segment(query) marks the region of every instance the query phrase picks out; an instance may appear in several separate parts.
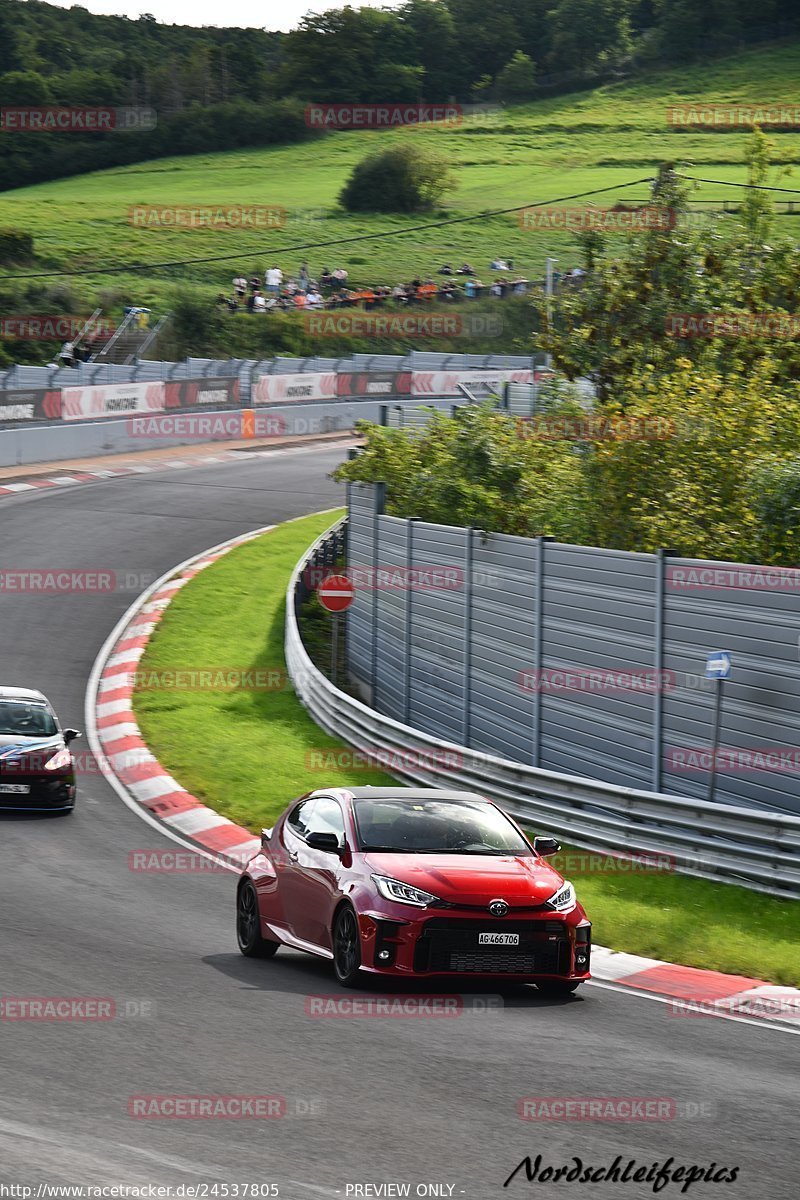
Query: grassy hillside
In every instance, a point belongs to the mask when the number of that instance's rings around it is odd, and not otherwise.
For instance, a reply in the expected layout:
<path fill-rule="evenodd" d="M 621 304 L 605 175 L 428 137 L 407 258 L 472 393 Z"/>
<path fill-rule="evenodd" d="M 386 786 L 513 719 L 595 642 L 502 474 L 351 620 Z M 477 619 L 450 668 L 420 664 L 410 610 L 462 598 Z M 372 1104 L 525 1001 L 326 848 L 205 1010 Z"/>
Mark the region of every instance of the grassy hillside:
<path fill-rule="evenodd" d="M 697 175 L 742 182 L 745 131 L 679 132 L 667 126 L 666 106 L 690 102 L 723 103 L 794 102 L 800 65 L 800 43 L 758 50 L 710 65 L 658 73 L 637 84 L 617 85 L 504 110 L 455 128 L 425 127 L 387 132 L 335 133 L 313 144 L 159 160 L 0 194 L 0 225 L 28 228 L 36 238 L 40 270 L 76 270 L 99 267 L 99 274 L 76 280 L 73 286 L 88 300 L 112 286 L 123 297 L 163 306 L 177 282 L 210 295 L 228 287 L 232 275 L 265 268 L 273 258 L 290 272 L 307 256 L 313 270 L 340 265 L 349 269 L 352 282 L 393 282 L 436 269 L 443 261 L 470 259 L 484 279 L 491 278 L 488 261 L 497 254 L 513 257 L 515 268 L 540 277 L 546 254 L 556 255 L 564 269 L 578 261 L 572 235 L 520 229 L 513 215 L 389 239 L 322 250 L 281 252 L 280 246 L 400 230 L 418 223 L 413 217 L 348 216 L 337 210 L 336 196 L 353 165 L 376 146 L 407 138 L 436 148 L 450 160 L 458 183 L 441 215 L 463 216 L 490 209 L 554 199 L 598 187 L 620 185 L 602 204 L 647 198 L 647 184 L 623 188 L 628 181 L 650 176 L 660 161 L 671 160 Z M 130 205 L 166 206 L 210 203 L 280 205 L 288 211 L 285 227 L 272 231 L 136 229 L 127 223 Z M 153 269 L 137 274 L 116 270 L 114 265 L 241 253 L 247 254 L 236 262 Z M 800 160 L 800 132 L 775 135 L 775 162 L 792 164 Z M 735 190 L 703 184 L 696 197 L 711 201 L 736 198 Z M 800 235 L 800 216 L 781 218 L 780 229 Z M 783 184 L 800 187 L 797 177 Z"/>

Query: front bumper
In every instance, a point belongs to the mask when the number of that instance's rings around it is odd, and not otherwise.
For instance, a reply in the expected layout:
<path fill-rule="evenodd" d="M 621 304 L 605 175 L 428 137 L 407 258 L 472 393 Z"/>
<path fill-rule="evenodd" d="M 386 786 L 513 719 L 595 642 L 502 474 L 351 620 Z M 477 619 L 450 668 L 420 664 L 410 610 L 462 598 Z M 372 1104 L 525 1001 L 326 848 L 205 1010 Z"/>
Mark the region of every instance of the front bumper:
<path fill-rule="evenodd" d="M 511 913 L 502 920 L 430 908 L 422 918 L 409 920 L 391 919 L 379 913 L 366 913 L 361 920 L 363 970 L 383 975 L 413 977 L 475 977 L 533 981 L 537 978 L 580 981 L 590 978 L 591 924 L 582 913 L 560 914 L 549 911 L 519 917 Z M 479 940 L 480 934 L 510 934 L 517 937 L 517 945 L 482 945 Z"/>
<path fill-rule="evenodd" d="M 76 781 L 74 773 L 60 775 L 56 772 L 46 777 L 39 775 L 28 775 L 16 772 L 0 772 L 0 810 L 31 811 L 62 811 L 74 807 L 76 794 Z M 1 790 L 3 784 L 29 788 L 27 792 L 5 792 Z"/>

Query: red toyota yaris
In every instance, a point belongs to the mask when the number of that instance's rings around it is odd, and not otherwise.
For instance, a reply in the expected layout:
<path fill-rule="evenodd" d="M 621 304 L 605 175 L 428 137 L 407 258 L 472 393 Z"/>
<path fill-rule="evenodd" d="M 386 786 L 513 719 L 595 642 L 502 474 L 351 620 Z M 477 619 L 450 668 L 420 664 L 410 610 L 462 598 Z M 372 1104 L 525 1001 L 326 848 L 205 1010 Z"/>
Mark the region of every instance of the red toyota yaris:
<path fill-rule="evenodd" d="M 239 881 L 237 896 L 237 939 L 243 955 L 272 957 L 282 944 L 332 960 L 340 985 L 355 986 L 362 972 L 398 978 L 441 976 L 491 977 L 531 983 L 550 993 L 568 993 L 589 977 L 591 927 L 571 885 L 543 859 L 561 849 L 553 838 L 537 837 L 530 843 L 518 825 L 491 801 L 474 793 L 396 788 L 325 789 L 304 795 L 290 806 L 271 830 L 263 830 L 261 850 L 248 864 Z"/>

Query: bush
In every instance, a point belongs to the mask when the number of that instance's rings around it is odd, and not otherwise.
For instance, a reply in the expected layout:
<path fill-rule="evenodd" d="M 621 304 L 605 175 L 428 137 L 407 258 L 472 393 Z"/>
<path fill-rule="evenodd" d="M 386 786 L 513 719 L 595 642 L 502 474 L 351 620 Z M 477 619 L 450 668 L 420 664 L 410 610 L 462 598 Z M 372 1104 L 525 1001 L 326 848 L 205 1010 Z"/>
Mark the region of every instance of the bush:
<path fill-rule="evenodd" d="M 769 462 L 757 464 L 751 475 L 751 488 L 752 502 L 760 527 L 760 556 L 771 563 L 784 566 L 800 566 L 800 457 L 781 462 Z"/>
<path fill-rule="evenodd" d="M 454 419 L 437 412 L 422 432 L 410 432 L 358 422 L 357 427 L 367 438 L 362 454 L 337 469 L 334 478 L 387 483 L 387 512 L 398 517 L 413 516 L 427 522 L 466 526 L 520 536 L 551 535 L 563 541 L 584 542 L 589 535 L 589 504 L 583 479 L 580 456 L 575 454 L 573 444 L 564 440 L 519 436 L 522 431 L 516 421 L 486 405 L 463 408 Z M 568 419 L 576 419 L 581 411 L 577 403 L 564 402 L 557 411 Z"/>
<path fill-rule="evenodd" d="M 497 77 L 495 88 L 498 98 L 509 103 L 520 103 L 534 95 L 536 88 L 535 66 L 531 58 L 518 49 Z"/>
<path fill-rule="evenodd" d="M 484 408 L 465 408 L 453 419 L 438 413 L 422 433 L 364 425 L 365 451 L 338 470 L 336 478 L 387 483 L 387 510 L 393 515 L 449 525 L 471 525 L 493 532 L 524 535 L 549 534 L 563 541 L 643 553 L 670 546 L 683 556 L 800 566 L 800 384 L 778 385 L 774 363 L 766 361 L 749 376 L 732 378 L 685 362 L 670 376 L 647 371 L 634 376 L 616 401 L 589 412 L 554 390 L 542 415 L 525 424 Z"/>
<path fill-rule="evenodd" d="M 412 146 L 398 146 L 373 154 L 357 164 L 339 197 L 340 202 L 349 212 L 411 212 L 432 208 L 453 185 L 446 163 L 441 157 Z"/>

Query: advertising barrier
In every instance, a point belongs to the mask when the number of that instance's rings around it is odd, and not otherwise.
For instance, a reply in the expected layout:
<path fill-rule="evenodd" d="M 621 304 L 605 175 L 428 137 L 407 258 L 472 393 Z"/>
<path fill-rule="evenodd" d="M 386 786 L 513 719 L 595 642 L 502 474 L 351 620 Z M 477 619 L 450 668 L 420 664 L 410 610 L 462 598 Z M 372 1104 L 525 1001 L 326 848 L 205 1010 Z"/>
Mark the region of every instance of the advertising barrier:
<path fill-rule="evenodd" d="M 173 408 L 200 408 L 211 407 L 215 408 L 238 407 L 240 403 L 240 380 L 234 377 L 201 378 L 180 380 L 166 384 L 165 408 L 169 410 Z"/>
<path fill-rule="evenodd" d="M 67 421 L 135 413 L 160 412 L 165 409 L 166 386 L 163 381 L 138 383 L 123 383 L 62 389 L 62 418 Z"/>
<path fill-rule="evenodd" d="M 251 402 L 256 405 L 280 402 L 335 399 L 337 395 L 337 373 L 310 373 L 261 375 L 253 384 L 251 394 Z"/>
<path fill-rule="evenodd" d="M 395 395 L 408 395 L 411 387 L 411 372 L 381 371 L 345 373 L 337 375 L 337 392 L 339 396 L 368 398 Z"/>
<path fill-rule="evenodd" d="M 436 371 L 412 371 L 410 395 L 434 397 L 460 396 L 459 384 L 470 386 L 479 386 L 487 390 L 494 390 L 500 393 L 506 383 L 524 383 L 529 384 L 534 382 L 534 371 L 527 369 L 489 369 L 480 370 Z"/>
<path fill-rule="evenodd" d="M 158 413 L 173 409 L 214 408 L 236 407 L 239 403 L 239 380 L 235 378 L 196 378 L 169 382 L 159 381 L 98 385 L 63 389 L 60 415 L 66 420 L 77 420 L 118 415 Z"/>
<path fill-rule="evenodd" d="M 491 391 L 501 393 L 507 384 L 529 385 L 540 381 L 546 373 L 525 368 L 462 368 L 450 370 L 334 370 L 260 375 L 248 388 L 248 378 L 232 375 L 69 385 L 65 387 L 0 390 L 0 426 L 30 422 L 80 421 L 181 411 L 234 409 L 249 404 L 254 408 L 284 404 L 351 400 L 374 401 L 408 398 L 443 399 L 460 398 L 459 383 L 478 389 L 481 394 Z"/>
<path fill-rule="evenodd" d="M 20 422 L 40 420 L 56 420 L 61 417 L 61 390 L 33 389 L 35 390 L 18 390 L 0 391 L 0 424 L 7 422 Z"/>

